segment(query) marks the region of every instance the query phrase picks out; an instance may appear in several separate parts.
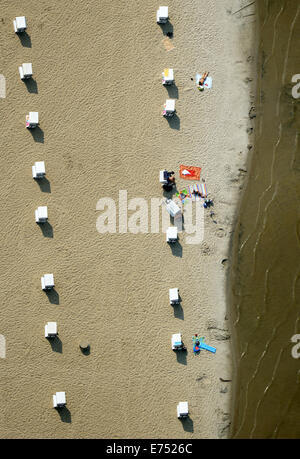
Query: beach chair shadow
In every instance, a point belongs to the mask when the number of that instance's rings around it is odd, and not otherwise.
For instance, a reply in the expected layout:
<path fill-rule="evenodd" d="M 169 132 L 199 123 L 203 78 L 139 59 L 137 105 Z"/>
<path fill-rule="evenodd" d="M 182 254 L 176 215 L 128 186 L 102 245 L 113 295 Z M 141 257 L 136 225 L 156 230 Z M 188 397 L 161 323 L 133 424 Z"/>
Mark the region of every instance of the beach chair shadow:
<path fill-rule="evenodd" d="M 179 295 L 179 303 L 173 306 L 174 312 L 174 317 L 178 319 L 184 320 L 184 311 L 181 304 L 181 298 Z"/>
<path fill-rule="evenodd" d="M 90 355 L 91 349 L 90 351 L 90 346 L 86 349 L 84 349 L 80 348 L 82 354 L 86 356 Z"/>
<path fill-rule="evenodd" d="M 184 215 L 182 212 L 181 217 L 181 218 L 177 220 L 179 221 L 174 221 L 174 225 L 177 226 L 179 232 L 183 232 L 184 230 Z"/>
<path fill-rule="evenodd" d="M 42 232 L 44 237 L 51 238 L 53 238 L 53 229 L 52 225 L 48 222 L 46 222 L 38 225 L 40 228 Z"/>
<path fill-rule="evenodd" d="M 168 36 L 171 40 L 174 36 L 174 28 L 171 22 L 169 20 L 167 23 L 163 24 L 159 24 L 160 27 L 162 31 L 163 35 Z"/>
<path fill-rule="evenodd" d="M 177 351 L 176 353 L 177 361 L 178 363 L 183 365 L 187 365 L 187 350 L 183 350 L 181 351 Z"/>
<path fill-rule="evenodd" d="M 35 142 L 42 143 L 44 143 L 44 131 L 38 126 L 35 128 L 27 129 L 31 134 Z"/>
<path fill-rule="evenodd" d="M 189 432 L 194 432 L 193 421 L 189 416 L 187 418 L 183 418 L 179 420 L 181 421 L 184 431 Z"/>
<path fill-rule="evenodd" d="M 163 188 L 163 195 L 165 198 L 172 199 L 173 196 L 178 192 L 176 184 L 175 185 L 169 188 L 164 185 Z"/>
<path fill-rule="evenodd" d="M 51 187 L 50 183 L 48 179 L 44 177 L 44 178 L 35 181 L 38 182 L 39 187 L 42 192 L 51 193 Z"/>
<path fill-rule="evenodd" d="M 71 413 L 68 409 L 67 407 L 65 407 L 57 409 L 58 412 L 62 422 L 69 423 L 71 423 L 72 422 L 71 417 Z"/>
<path fill-rule="evenodd" d="M 169 244 L 172 252 L 172 255 L 176 257 L 182 258 L 182 247 L 180 243 L 180 242 L 177 241 L 177 242 Z"/>
<path fill-rule="evenodd" d="M 173 226 L 177 227 L 179 233 L 183 231 L 183 215 L 181 214 L 179 216 L 178 214 L 175 218 L 171 216 L 170 215 L 170 220 L 171 226 Z"/>
<path fill-rule="evenodd" d="M 171 217 L 170 219 L 172 223 L 175 227 L 177 227 L 179 233 L 184 231 L 184 226 L 183 215 L 181 212 L 181 214 L 174 216 L 176 217 Z"/>
<path fill-rule="evenodd" d="M 180 130 L 180 119 L 176 113 L 171 117 L 166 117 L 166 118 L 171 129 Z"/>
<path fill-rule="evenodd" d="M 31 39 L 27 32 L 23 32 L 15 35 L 19 36 L 18 37 L 23 47 L 31 48 L 32 46 Z"/>
<path fill-rule="evenodd" d="M 56 337 L 54 338 L 48 339 L 48 340 L 50 343 L 52 350 L 53 351 L 58 353 L 62 353 L 62 341 L 58 338 L 60 337 Z"/>
<path fill-rule="evenodd" d="M 24 82 L 26 86 L 27 90 L 29 93 L 33 93 L 37 94 L 38 92 L 37 81 L 32 78 L 28 78 L 30 79 L 25 79 Z"/>
<path fill-rule="evenodd" d="M 168 97 L 172 99 L 177 99 L 179 98 L 179 94 L 178 87 L 177 88 L 176 84 L 172 84 L 174 85 L 166 85 L 166 86 L 168 93 Z"/>
<path fill-rule="evenodd" d="M 58 305 L 59 303 L 59 296 L 58 292 L 54 289 L 50 289 L 52 290 L 45 290 L 46 296 L 47 294 L 48 299 L 51 304 L 54 304 Z"/>

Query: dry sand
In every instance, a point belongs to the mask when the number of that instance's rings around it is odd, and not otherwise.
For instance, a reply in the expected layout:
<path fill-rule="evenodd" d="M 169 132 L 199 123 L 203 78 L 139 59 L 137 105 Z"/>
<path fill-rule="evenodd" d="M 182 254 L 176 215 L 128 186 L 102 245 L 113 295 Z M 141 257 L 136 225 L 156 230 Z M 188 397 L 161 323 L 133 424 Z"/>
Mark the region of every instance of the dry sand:
<path fill-rule="evenodd" d="M 231 383 L 220 382 L 232 378 L 230 345 L 225 296 L 226 260 L 242 178 L 238 169 L 245 166 L 248 142 L 249 78 L 251 70 L 253 16 L 232 13 L 247 3 L 239 0 L 209 0 L 205 2 L 168 0 L 170 19 L 174 33 L 173 40 L 166 38 L 154 19 L 158 4 L 152 1 L 66 0 L 62 2 L 2 0 L 0 30 L 1 70 L 7 81 L 7 98 L 0 101 L 2 125 L 0 136 L 2 162 L 0 187 L 1 195 L 0 225 L 2 245 L 0 263 L 1 292 L 0 331 L 7 340 L 7 359 L 0 359 L 0 430 L 2 438 L 19 437 L 193 438 L 222 437 L 228 435 Z M 99 234 L 96 229 L 96 201 L 105 196 L 118 200 L 119 189 L 128 190 L 128 197 L 162 197 L 157 172 L 164 167 L 177 172 L 181 163 L 201 166 L 208 190 L 215 203 L 213 219 L 206 211 L 204 243 L 197 246 L 185 244 L 184 234 L 181 238 L 182 253 L 172 254 L 163 234 Z M 177 111 L 179 119 L 171 127 L 160 113 L 168 92 L 161 84 L 161 71 L 168 66 L 174 68 L 178 94 Z M 202 352 L 197 358 L 192 354 L 192 336 L 196 331 L 217 349 L 216 355 Z M 202 94 L 195 88 L 194 73 L 208 69 L 211 73 L 215 88 Z M 188 348 L 186 360 L 177 359 L 170 346 L 171 333 L 181 332 Z M 31 177 L 31 165 L 38 160 L 45 160 L 49 183 L 41 188 Z M 43 335 L 44 323 L 57 320 L 61 343 L 52 347 Z M 48 205 L 50 224 L 44 234 L 34 221 L 34 209 L 40 205 Z M 40 290 L 40 275 L 54 272 L 57 293 L 49 298 Z M 24 14 L 28 22 L 28 36 L 23 42 L 13 33 L 12 18 Z M 179 286 L 183 309 L 175 315 L 168 303 L 168 287 Z M 61 415 L 51 407 L 52 393 L 66 390 L 68 410 Z M 35 82 L 26 85 L 18 79 L 18 66 L 23 62 L 32 62 Z M 41 130 L 32 135 L 25 127 L 25 113 L 39 110 Z M 189 401 L 191 420 L 183 425 L 176 417 L 176 404 L 185 400 Z M 83 336 L 91 342 L 91 355 L 83 355 L 77 345 Z M 178 189 L 187 184 L 178 179 Z"/>

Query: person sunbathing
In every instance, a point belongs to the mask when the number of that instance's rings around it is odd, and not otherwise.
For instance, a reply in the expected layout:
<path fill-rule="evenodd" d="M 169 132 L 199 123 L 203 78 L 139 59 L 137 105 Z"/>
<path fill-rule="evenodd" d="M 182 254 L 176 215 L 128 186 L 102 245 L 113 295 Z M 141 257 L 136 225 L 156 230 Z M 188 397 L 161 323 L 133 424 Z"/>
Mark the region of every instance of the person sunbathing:
<path fill-rule="evenodd" d="M 167 178 L 168 184 L 175 184 L 175 175 L 174 177 L 175 172 L 173 171 L 169 172 L 167 172 Z"/>
<path fill-rule="evenodd" d="M 200 79 L 199 80 L 198 85 L 198 89 L 202 91 L 204 90 L 204 87 L 205 81 L 209 74 L 209 72 L 204 72 L 204 73 Z"/>
<path fill-rule="evenodd" d="M 167 172 L 167 184 L 163 185 L 163 187 L 165 190 L 166 191 L 170 191 L 176 184 L 176 182 L 174 174 L 175 174 L 173 170 L 172 172 Z"/>
<path fill-rule="evenodd" d="M 204 196 L 201 192 L 197 190 L 193 190 L 192 193 L 196 196 L 203 198 L 204 198 Z"/>

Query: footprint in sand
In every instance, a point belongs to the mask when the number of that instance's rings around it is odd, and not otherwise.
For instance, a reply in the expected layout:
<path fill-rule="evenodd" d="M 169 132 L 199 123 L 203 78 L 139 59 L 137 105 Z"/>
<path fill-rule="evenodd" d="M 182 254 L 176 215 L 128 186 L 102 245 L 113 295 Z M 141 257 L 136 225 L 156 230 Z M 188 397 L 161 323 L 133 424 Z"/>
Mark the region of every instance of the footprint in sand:
<path fill-rule="evenodd" d="M 203 375 L 199 375 L 196 379 L 197 382 L 200 383 L 200 387 L 203 389 L 211 385 L 212 380 L 205 375 L 207 374 L 201 374 Z"/>
<path fill-rule="evenodd" d="M 219 228 L 216 232 L 217 237 L 222 238 L 226 236 L 226 232 L 223 228 Z"/>
<path fill-rule="evenodd" d="M 201 247 L 201 252 L 205 255 L 210 255 L 211 251 L 211 250 L 207 243 L 204 242 Z"/>

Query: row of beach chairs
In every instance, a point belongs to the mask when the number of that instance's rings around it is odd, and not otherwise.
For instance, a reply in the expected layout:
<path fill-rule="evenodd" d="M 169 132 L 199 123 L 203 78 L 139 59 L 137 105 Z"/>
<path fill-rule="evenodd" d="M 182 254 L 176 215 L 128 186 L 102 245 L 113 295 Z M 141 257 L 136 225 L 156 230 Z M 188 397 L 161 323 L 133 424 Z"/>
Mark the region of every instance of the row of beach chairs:
<path fill-rule="evenodd" d="M 45 165 L 44 161 L 37 161 L 32 167 L 32 177 L 37 180 L 41 180 L 45 177 L 46 173 Z M 13 25 L 15 33 L 20 34 L 25 32 L 27 28 L 27 22 L 25 16 L 18 16 L 13 21 Z M 48 211 L 47 206 L 40 206 L 35 211 L 35 222 L 41 224 L 48 222 Z M 21 80 L 27 80 L 33 76 L 32 63 L 23 63 L 18 69 Z M 66 392 L 57 392 L 52 396 L 53 408 L 62 408 L 66 406 Z M 57 322 L 48 322 L 45 326 L 45 338 L 50 339 L 55 339 L 58 335 Z M 52 274 L 44 274 L 41 278 L 41 286 L 44 291 L 48 291 L 54 288 L 54 275 Z M 26 117 L 26 128 L 32 129 L 37 127 L 39 124 L 39 116 L 38 112 L 30 112 Z"/>

